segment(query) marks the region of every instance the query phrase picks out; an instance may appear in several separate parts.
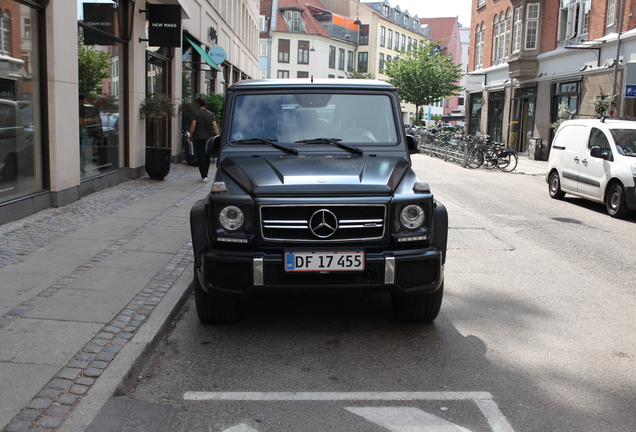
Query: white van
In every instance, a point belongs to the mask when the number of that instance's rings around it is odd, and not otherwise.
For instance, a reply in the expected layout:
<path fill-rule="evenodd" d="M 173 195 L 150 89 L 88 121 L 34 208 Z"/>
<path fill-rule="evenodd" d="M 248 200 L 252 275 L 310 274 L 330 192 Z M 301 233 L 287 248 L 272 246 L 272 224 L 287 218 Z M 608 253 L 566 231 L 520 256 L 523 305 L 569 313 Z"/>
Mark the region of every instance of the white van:
<path fill-rule="evenodd" d="M 613 217 L 622 218 L 627 216 L 631 210 L 636 210 L 636 191 L 635 187 L 636 167 L 636 121 L 601 119 L 579 119 L 564 121 L 557 131 L 552 144 L 546 177 L 549 187 L 549 193 L 552 198 L 561 199 L 567 193 L 605 204 L 608 212 Z"/>

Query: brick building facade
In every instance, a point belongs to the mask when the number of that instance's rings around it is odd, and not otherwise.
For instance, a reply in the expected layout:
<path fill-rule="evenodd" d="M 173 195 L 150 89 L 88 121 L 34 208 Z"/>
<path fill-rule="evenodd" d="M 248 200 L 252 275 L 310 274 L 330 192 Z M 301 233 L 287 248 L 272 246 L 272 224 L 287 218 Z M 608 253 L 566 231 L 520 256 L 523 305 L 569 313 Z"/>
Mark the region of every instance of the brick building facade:
<path fill-rule="evenodd" d="M 589 102 L 595 96 L 616 94 L 613 115 L 635 116 L 634 98 L 626 97 L 627 70 L 636 69 L 636 0 L 563 0 L 559 1 L 531 0 L 472 0 L 471 42 L 467 83 L 469 126 L 470 133 L 487 133 L 495 140 L 523 152 L 528 150 L 532 138 L 542 138 L 544 152 L 536 152 L 537 157 L 546 158 L 553 130 L 548 126 L 556 120 L 558 107 L 564 102 L 574 114 L 591 115 L 593 111 Z"/>

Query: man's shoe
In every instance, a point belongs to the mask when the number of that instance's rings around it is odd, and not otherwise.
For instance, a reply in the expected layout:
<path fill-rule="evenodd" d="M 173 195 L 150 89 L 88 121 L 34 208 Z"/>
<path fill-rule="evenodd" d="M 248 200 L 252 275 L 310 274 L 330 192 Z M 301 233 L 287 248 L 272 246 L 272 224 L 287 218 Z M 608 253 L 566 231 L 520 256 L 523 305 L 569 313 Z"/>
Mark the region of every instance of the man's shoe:
<path fill-rule="evenodd" d="M 207 183 L 209 181 L 208 177 L 204 177 L 206 178 L 202 178 L 201 181 L 202 182 Z"/>

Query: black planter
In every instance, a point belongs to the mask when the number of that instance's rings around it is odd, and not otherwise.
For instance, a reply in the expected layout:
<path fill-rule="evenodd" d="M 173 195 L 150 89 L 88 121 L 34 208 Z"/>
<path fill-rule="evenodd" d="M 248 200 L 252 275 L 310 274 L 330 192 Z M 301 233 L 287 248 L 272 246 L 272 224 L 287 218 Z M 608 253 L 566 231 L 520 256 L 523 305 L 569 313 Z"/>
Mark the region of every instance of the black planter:
<path fill-rule="evenodd" d="M 145 169 L 150 178 L 157 180 L 163 180 L 168 174 L 170 170 L 171 156 L 171 148 L 150 147 L 146 147 L 145 162 Z"/>

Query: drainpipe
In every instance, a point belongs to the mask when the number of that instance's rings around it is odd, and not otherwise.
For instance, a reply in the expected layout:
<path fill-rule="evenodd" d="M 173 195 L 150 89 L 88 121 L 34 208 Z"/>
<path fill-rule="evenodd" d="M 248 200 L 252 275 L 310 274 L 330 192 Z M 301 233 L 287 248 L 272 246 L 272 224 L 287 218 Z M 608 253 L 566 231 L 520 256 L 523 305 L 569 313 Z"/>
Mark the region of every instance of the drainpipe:
<path fill-rule="evenodd" d="M 619 62 L 621 43 L 621 38 L 623 18 L 624 8 L 625 4 L 625 0 L 621 0 L 620 12 L 618 16 L 617 33 L 617 47 L 614 68 L 614 78 L 613 82 L 612 95 L 614 96 L 614 100 L 612 103 L 614 108 L 610 114 L 612 116 L 615 109 L 618 97 L 617 92 L 617 82 L 618 76 Z M 621 103 L 621 116 L 623 111 L 623 103 Z"/>
<path fill-rule="evenodd" d="M 273 57 L 272 52 L 272 45 L 273 33 L 276 29 L 277 24 L 278 8 L 278 0 L 272 0 L 272 6 L 270 20 L 270 24 L 268 44 L 268 71 L 267 78 L 272 78 L 271 74 L 272 68 Z"/>

